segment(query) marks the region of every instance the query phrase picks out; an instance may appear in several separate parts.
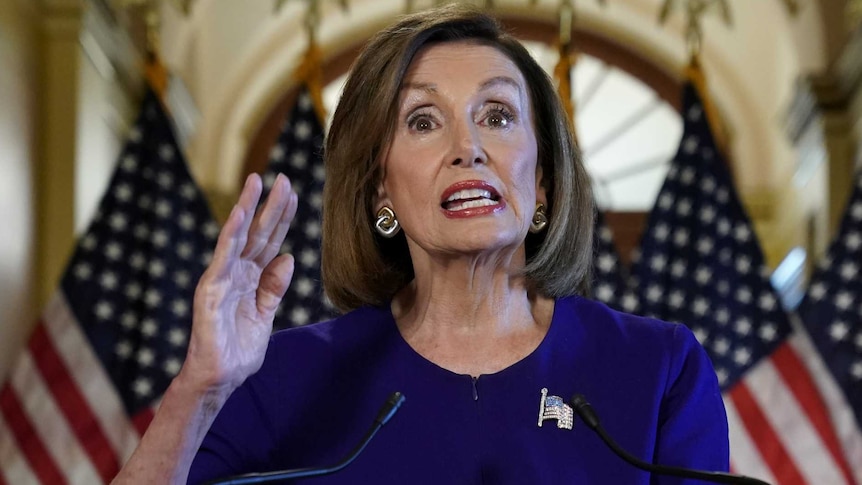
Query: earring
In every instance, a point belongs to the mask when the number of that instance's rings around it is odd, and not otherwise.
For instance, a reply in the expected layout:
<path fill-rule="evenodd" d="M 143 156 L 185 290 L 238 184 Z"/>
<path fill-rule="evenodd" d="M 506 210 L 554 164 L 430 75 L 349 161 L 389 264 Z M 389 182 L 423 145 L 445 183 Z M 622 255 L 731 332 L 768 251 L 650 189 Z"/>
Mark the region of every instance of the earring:
<path fill-rule="evenodd" d="M 531 221 L 530 227 L 529 231 L 534 234 L 541 232 L 545 227 L 548 223 L 548 220 L 546 212 L 545 205 L 541 203 L 537 203 L 533 217 Z"/>
<path fill-rule="evenodd" d="M 391 208 L 384 206 L 378 211 L 375 226 L 376 231 L 383 237 L 390 238 L 396 235 L 400 229 L 400 225 L 396 218 L 395 214 Z"/>

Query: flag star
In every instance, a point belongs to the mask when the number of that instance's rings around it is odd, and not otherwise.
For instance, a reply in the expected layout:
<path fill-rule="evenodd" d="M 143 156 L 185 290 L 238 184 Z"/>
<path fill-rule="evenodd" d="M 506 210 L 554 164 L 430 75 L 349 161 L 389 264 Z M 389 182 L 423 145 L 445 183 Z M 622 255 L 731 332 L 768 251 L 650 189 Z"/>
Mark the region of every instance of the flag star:
<path fill-rule="evenodd" d="M 160 278 L 165 274 L 166 270 L 165 264 L 159 259 L 153 259 L 148 266 L 148 273 L 155 278 Z"/>
<path fill-rule="evenodd" d="M 601 271 L 609 273 L 616 267 L 616 259 L 613 255 L 608 253 L 604 253 L 598 258 L 597 265 Z"/>
<path fill-rule="evenodd" d="M 302 297 L 308 297 L 313 292 L 314 286 L 313 282 L 307 277 L 301 277 L 296 283 L 295 288 L 295 292 Z"/>
<path fill-rule="evenodd" d="M 647 299 L 654 303 L 656 303 L 660 301 L 663 295 L 663 289 L 658 285 L 654 284 L 650 285 L 647 291 Z"/>
<path fill-rule="evenodd" d="M 835 305 L 840 309 L 845 311 L 849 309 L 852 304 L 854 300 L 852 294 L 846 291 L 840 291 L 836 296 L 834 300 Z"/>
<path fill-rule="evenodd" d="M 598 285 L 595 292 L 597 299 L 602 301 L 607 302 L 611 300 L 614 294 L 613 289 L 608 283 L 602 283 Z"/>
<path fill-rule="evenodd" d="M 73 271 L 76 278 L 80 280 L 88 280 L 92 274 L 91 266 L 84 262 L 79 262 L 75 267 Z"/>
<path fill-rule="evenodd" d="M 743 274 L 748 274 L 751 270 L 751 261 L 746 255 L 742 255 L 737 258 L 735 265 L 737 270 L 738 271 Z"/>
<path fill-rule="evenodd" d="M 152 365 L 155 359 L 155 355 L 151 349 L 145 347 L 139 350 L 137 354 L 137 360 L 140 365 L 144 367 L 148 367 Z"/>
<path fill-rule="evenodd" d="M 128 139 L 133 142 L 135 143 L 139 143 L 141 141 L 142 135 L 140 128 L 138 126 L 134 126 L 130 131 L 128 135 Z"/>
<path fill-rule="evenodd" d="M 726 355 L 729 350 L 730 350 L 731 346 L 729 340 L 723 337 L 715 339 L 715 340 L 712 346 L 713 350 L 717 355 L 722 356 Z"/>
<path fill-rule="evenodd" d="M 158 326 L 156 322 L 153 318 L 146 318 L 142 323 L 140 331 L 143 336 L 150 338 L 156 335 L 158 331 Z"/>
<path fill-rule="evenodd" d="M 187 271 L 176 271 L 173 277 L 175 284 L 179 287 L 183 288 L 188 287 L 191 281 L 191 277 Z"/>
<path fill-rule="evenodd" d="M 157 307 L 161 302 L 162 298 L 160 292 L 155 289 L 148 289 L 144 297 L 144 300 L 148 307 Z"/>
<path fill-rule="evenodd" d="M 862 351 L 862 331 L 860 331 L 860 332 L 856 334 L 854 341 L 855 347 L 861 351 Z"/>
<path fill-rule="evenodd" d="M 212 259 L 213 255 L 212 251 L 205 251 L 201 256 L 200 261 L 204 266 L 208 266 L 210 263 Z"/>
<path fill-rule="evenodd" d="M 629 312 L 634 312 L 638 307 L 638 302 L 637 298 L 634 294 L 630 293 L 626 293 L 623 298 L 622 303 L 624 309 Z"/>
<path fill-rule="evenodd" d="M 175 152 L 173 147 L 169 144 L 162 144 L 159 149 L 159 157 L 164 161 L 170 161 L 174 158 Z"/>
<path fill-rule="evenodd" d="M 777 335 L 777 330 L 775 324 L 770 322 L 760 326 L 758 330 L 758 335 L 762 341 L 766 342 L 770 342 L 774 341 Z"/>
<path fill-rule="evenodd" d="M 841 321 L 836 321 L 830 325 L 829 330 L 829 334 L 831 338 L 834 342 L 839 342 L 843 340 L 848 334 L 850 330 L 849 326 L 845 322 Z"/>
<path fill-rule="evenodd" d="M 746 336 L 751 332 L 752 326 L 751 321 L 746 317 L 740 317 L 736 322 L 734 326 L 734 331 L 741 336 Z"/>
<path fill-rule="evenodd" d="M 97 303 L 94 310 L 97 317 L 102 320 L 108 320 L 113 317 L 114 310 L 112 306 L 109 302 L 102 300 Z"/>
<path fill-rule="evenodd" d="M 690 215 L 692 206 L 690 199 L 685 199 L 680 200 L 677 206 L 677 214 L 684 217 Z"/>
<path fill-rule="evenodd" d="M 711 193 L 715 190 L 716 186 L 715 180 L 712 176 L 708 175 L 701 178 L 700 186 L 703 192 L 707 193 Z"/>
<path fill-rule="evenodd" d="M 140 223 L 135 226 L 134 230 L 134 234 L 136 238 L 143 240 L 149 238 L 150 230 L 144 223 Z"/>
<path fill-rule="evenodd" d="M 723 248 L 719 253 L 719 261 L 723 263 L 723 264 L 727 266 L 731 262 L 732 256 L 732 251 L 728 248 Z"/>
<path fill-rule="evenodd" d="M 682 291 L 677 289 L 670 294 L 668 301 L 668 305 L 672 308 L 676 310 L 681 309 L 685 301 L 684 295 Z"/>
<path fill-rule="evenodd" d="M 696 297 L 692 310 L 694 314 L 701 317 L 705 315 L 708 311 L 710 307 L 709 303 L 705 298 L 701 297 Z"/>
<path fill-rule="evenodd" d="M 841 265 L 840 272 L 842 279 L 849 282 L 855 278 L 858 273 L 858 266 L 853 263 L 848 261 Z"/>
<path fill-rule="evenodd" d="M 310 124 L 306 121 L 301 121 L 296 124 L 295 131 L 296 138 L 299 140 L 305 140 L 309 139 L 312 133 L 312 128 Z"/>
<path fill-rule="evenodd" d="M 726 383 L 729 377 L 728 373 L 723 367 L 720 367 L 716 368 L 716 375 L 718 379 L 720 386 L 724 386 Z"/>
<path fill-rule="evenodd" d="M 128 298 L 134 300 L 138 299 L 142 293 L 141 285 L 135 282 L 132 282 L 127 285 L 125 293 Z"/>
<path fill-rule="evenodd" d="M 181 196 L 189 200 L 191 200 L 195 198 L 197 194 L 197 190 L 193 184 L 186 182 L 181 186 L 180 191 Z"/>
<path fill-rule="evenodd" d="M 724 280 L 720 281 L 719 281 L 716 287 L 719 294 L 724 296 L 728 295 L 730 290 L 730 286 L 728 282 Z"/>
<path fill-rule="evenodd" d="M 193 253 L 193 249 L 191 244 L 186 241 L 182 241 L 177 246 L 177 254 L 183 259 L 189 259 Z"/>
<path fill-rule="evenodd" d="M 685 274 L 686 268 L 685 262 L 681 260 L 677 260 L 672 264 L 671 271 L 672 275 L 677 278 L 681 278 Z"/>
<path fill-rule="evenodd" d="M 862 201 L 858 201 L 853 204 L 851 211 L 851 217 L 856 220 L 862 220 Z"/>
<path fill-rule="evenodd" d="M 115 347 L 115 352 L 121 359 L 125 360 L 129 358 L 133 352 L 132 346 L 129 342 L 125 340 L 120 340 Z"/>
<path fill-rule="evenodd" d="M 828 253 L 821 258 L 819 263 L 818 264 L 818 269 L 825 270 L 829 269 L 832 265 L 832 258 Z"/>
<path fill-rule="evenodd" d="M 135 170 L 138 165 L 137 158 L 133 155 L 130 154 L 125 156 L 122 160 L 120 165 L 123 170 L 127 172 L 131 172 Z"/>
<path fill-rule="evenodd" d="M 674 198 L 672 194 L 668 193 L 663 193 L 659 198 L 658 204 L 660 208 L 667 210 L 674 205 Z"/>
<path fill-rule="evenodd" d="M 106 290 L 115 290 L 118 284 L 118 279 L 115 273 L 107 271 L 101 275 L 100 281 L 100 285 Z"/>
<path fill-rule="evenodd" d="M 105 255 L 109 260 L 117 261 L 121 259 L 123 255 L 122 247 L 118 242 L 112 241 L 107 244 L 105 248 Z"/>
<path fill-rule="evenodd" d="M 81 241 L 80 246 L 84 249 L 90 251 L 96 248 L 98 244 L 96 237 L 92 234 L 86 234 Z"/>
<path fill-rule="evenodd" d="M 294 325 L 300 326 L 307 324 L 310 317 L 308 311 L 304 307 L 298 306 L 291 312 L 291 319 Z"/>
<path fill-rule="evenodd" d="M 187 316 L 189 312 L 189 305 L 185 300 L 177 299 L 173 301 L 171 311 L 176 317 L 181 318 Z"/>
<path fill-rule="evenodd" d="M 325 168 L 323 165 L 319 164 L 314 166 L 312 173 L 314 178 L 322 183 L 325 179 Z"/>
<path fill-rule="evenodd" d="M 738 365 L 745 365 L 749 363 L 751 358 L 751 352 L 745 347 L 738 347 L 733 353 L 733 358 L 734 362 Z"/>
<path fill-rule="evenodd" d="M 173 209 L 171 205 L 166 199 L 161 199 L 156 203 L 155 212 L 157 215 L 163 218 L 167 218 L 172 215 Z"/>
<path fill-rule="evenodd" d="M 279 162 L 284 159 L 285 153 L 284 147 L 280 144 L 276 144 L 271 150 L 269 158 L 271 162 Z"/>
<path fill-rule="evenodd" d="M 168 340 L 173 346 L 179 347 L 183 346 L 186 342 L 187 338 L 187 334 L 183 329 L 177 328 L 172 328 L 168 333 Z"/>
<path fill-rule="evenodd" d="M 697 246 L 697 250 L 700 254 L 705 256 L 711 253 L 714 247 L 714 243 L 712 239 L 707 236 L 703 236 L 698 239 Z"/>
<path fill-rule="evenodd" d="M 205 236 L 210 239 L 214 239 L 219 233 L 219 228 L 213 221 L 209 221 L 205 223 L 203 228 Z"/>
<path fill-rule="evenodd" d="M 862 246 L 862 235 L 858 232 L 850 232 L 844 239 L 844 244 L 850 251 L 854 251 L 858 249 Z"/>
<path fill-rule="evenodd" d="M 142 398 L 150 396 L 152 392 L 152 384 L 150 380 L 144 377 L 140 377 L 134 381 L 132 386 L 133 392 Z"/>
<path fill-rule="evenodd" d="M 737 241 L 744 242 L 748 241 L 751 235 L 750 229 L 743 223 L 739 223 L 736 227 L 734 233 L 734 237 Z"/>
<path fill-rule="evenodd" d="M 744 303 L 749 303 L 752 299 L 752 295 L 751 291 L 748 287 L 744 286 L 737 290 L 736 294 L 736 298 L 739 302 Z"/>
<path fill-rule="evenodd" d="M 716 320 L 721 326 L 725 325 L 729 322 L 730 318 L 730 314 L 727 308 L 721 307 L 716 313 Z"/>
<path fill-rule="evenodd" d="M 694 327 L 693 332 L 698 341 L 703 345 L 707 340 L 709 336 L 709 332 L 705 328 L 701 327 Z"/>
<path fill-rule="evenodd" d="M 703 159 L 707 160 L 711 160 L 713 159 L 715 154 L 712 148 L 708 147 L 704 147 L 701 151 L 701 155 Z"/>
<path fill-rule="evenodd" d="M 321 228 L 319 222 L 313 220 L 308 222 L 305 226 L 305 233 L 307 237 L 314 239 L 320 236 Z"/>
<path fill-rule="evenodd" d="M 308 159 L 307 155 L 303 152 L 294 152 L 291 157 L 291 164 L 294 168 L 302 170 L 307 166 Z"/>
<path fill-rule="evenodd" d="M 688 121 L 695 122 L 700 121 L 703 112 L 703 108 L 698 104 L 694 104 L 686 111 L 686 118 Z"/>
<path fill-rule="evenodd" d="M 816 300 L 820 300 L 825 296 L 828 289 L 824 282 L 820 281 L 811 286 L 809 292 L 809 296 L 816 301 Z"/>
<path fill-rule="evenodd" d="M 726 235 L 730 233 L 731 227 L 730 223 L 727 218 L 721 218 L 718 222 L 716 230 L 719 235 Z"/>
<path fill-rule="evenodd" d="M 696 152 L 698 148 L 700 141 L 698 136 L 694 135 L 688 135 L 683 142 L 682 148 L 685 153 L 690 155 Z"/>
<path fill-rule="evenodd" d="M 191 231 L 195 226 L 195 222 L 196 222 L 194 217 L 191 213 L 187 212 L 183 212 L 179 218 L 179 224 L 182 229 L 186 231 Z"/>
<path fill-rule="evenodd" d="M 674 234 L 674 245 L 681 247 L 687 245 L 689 240 L 689 233 L 687 229 L 681 227 L 676 230 Z"/>
<path fill-rule="evenodd" d="M 706 224 L 709 224 L 713 222 L 716 216 L 716 212 L 712 205 L 708 205 L 701 208 L 699 215 L 701 221 Z"/>
<path fill-rule="evenodd" d="M 657 254 L 651 258 L 650 263 L 650 267 L 655 271 L 659 273 L 663 271 L 666 266 L 667 262 L 665 256 L 662 254 Z"/>
<path fill-rule="evenodd" d="M 761 295 L 758 301 L 759 308 L 765 311 L 770 311 L 776 308 L 777 300 L 772 294 L 767 292 L 762 294 Z"/>
<path fill-rule="evenodd" d="M 115 213 L 110 216 L 109 222 L 109 226 L 116 232 L 123 231 L 127 227 L 128 221 L 126 216 L 120 213 Z"/>
<path fill-rule="evenodd" d="M 139 208 L 146 210 L 149 210 L 152 206 L 153 205 L 152 198 L 148 195 L 145 194 L 138 198 L 138 204 Z"/>
<path fill-rule="evenodd" d="M 850 369 L 850 373 L 855 380 L 862 380 L 862 361 L 857 361 L 853 363 Z"/>
<path fill-rule="evenodd" d="M 680 177 L 681 184 L 682 183 L 685 185 L 691 185 L 695 178 L 695 173 L 694 169 L 690 167 L 687 167 L 682 170 Z"/>
<path fill-rule="evenodd" d="M 310 96 L 307 92 L 303 91 L 302 95 L 298 98 L 298 105 L 300 109 L 304 112 L 309 112 L 312 108 L 313 104 Z"/>
<path fill-rule="evenodd" d="M 177 375 L 181 368 L 181 364 L 180 360 L 174 357 L 171 357 L 166 360 L 163 366 L 163 370 L 170 376 L 173 377 Z"/>
<path fill-rule="evenodd" d="M 657 224 L 654 232 L 654 236 L 656 240 L 662 242 L 666 240 L 670 233 L 670 229 L 668 225 L 664 223 Z"/>
<path fill-rule="evenodd" d="M 710 280 L 712 276 L 712 272 L 710 268 L 706 266 L 701 265 L 697 270 L 695 274 L 695 278 L 698 283 L 702 285 L 707 284 Z"/>
<path fill-rule="evenodd" d="M 316 252 L 311 249 L 306 249 L 301 252 L 300 258 L 300 263 L 304 266 L 309 267 L 313 267 L 317 262 L 318 257 Z"/>
<path fill-rule="evenodd" d="M 173 186 L 174 182 L 173 176 L 169 172 L 163 171 L 158 174 L 157 180 L 157 184 L 164 190 L 168 190 Z"/>

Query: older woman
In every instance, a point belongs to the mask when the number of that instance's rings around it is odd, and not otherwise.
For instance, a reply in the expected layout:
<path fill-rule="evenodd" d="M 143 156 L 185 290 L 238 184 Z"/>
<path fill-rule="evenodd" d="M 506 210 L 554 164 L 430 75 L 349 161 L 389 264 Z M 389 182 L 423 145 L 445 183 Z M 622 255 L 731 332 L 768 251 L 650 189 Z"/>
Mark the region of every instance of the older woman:
<path fill-rule="evenodd" d="M 315 483 L 669 483 L 623 464 L 585 426 L 569 426 L 551 397 L 583 393 L 602 415 L 607 431 L 632 453 L 650 461 L 716 470 L 728 468 L 727 424 L 715 376 L 704 351 L 685 327 L 623 314 L 578 296 L 589 275 L 594 210 L 587 176 L 575 150 L 564 112 L 550 80 L 522 46 L 486 15 L 461 7 L 449 7 L 407 17 L 372 40 L 354 66 L 335 114 L 326 147 L 326 184 L 323 224 L 323 274 L 327 296 L 346 314 L 329 322 L 270 334 L 272 317 L 293 273 L 293 258 L 276 254 L 298 204 L 285 179 L 280 177 L 264 207 L 254 216 L 262 182 L 250 177 L 220 236 L 213 261 L 196 291 L 193 333 L 186 363 L 166 394 L 156 418 L 118 481 L 137 478 L 150 483 L 194 481 L 241 473 L 335 464 L 358 442 L 388 395 L 398 390 L 408 398 L 403 408 L 351 466 Z"/>

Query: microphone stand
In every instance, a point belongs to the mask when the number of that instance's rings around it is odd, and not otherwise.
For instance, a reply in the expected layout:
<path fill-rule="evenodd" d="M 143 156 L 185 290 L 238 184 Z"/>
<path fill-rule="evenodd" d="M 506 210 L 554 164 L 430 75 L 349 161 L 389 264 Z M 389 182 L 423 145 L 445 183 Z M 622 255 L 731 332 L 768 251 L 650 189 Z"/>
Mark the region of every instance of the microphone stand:
<path fill-rule="evenodd" d="M 608 447 L 618 456 L 630 464 L 640 469 L 657 474 L 696 479 L 717 483 L 745 485 L 771 485 L 761 480 L 745 476 L 721 472 L 712 472 L 648 463 L 643 461 L 629 453 L 617 444 L 607 433 L 601 425 L 598 417 L 592 407 L 586 400 L 583 395 L 577 394 L 571 400 L 572 408 L 589 428 L 596 432 Z"/>
<path fill-rule="evenodd" d="M 270 483 L 304 477 L 327 475 L 339 471 L 349 465 L 364 449 L 380 428 L 388 422 L 406 399 L 400 392 L 395 392 L 388 399 L 381 409 L 373 424 L 359 444 L 353 449 L 349 455 L 336 464 L 328 467 L 314 468 L 306 468 L 260 473 L 251 473 L 210 481 L 206 485 L 237 485 Z"/>

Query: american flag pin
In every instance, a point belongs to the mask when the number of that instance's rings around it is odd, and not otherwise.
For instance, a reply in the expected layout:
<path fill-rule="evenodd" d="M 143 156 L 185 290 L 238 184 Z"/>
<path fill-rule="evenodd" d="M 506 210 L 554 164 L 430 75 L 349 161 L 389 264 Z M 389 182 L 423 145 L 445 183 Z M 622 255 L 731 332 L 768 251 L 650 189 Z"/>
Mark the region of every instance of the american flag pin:
<path fill-rule="evenodd" d="M 538 426 L 541 427 L 544 420 L 557 419 L 557 428 L 571 430 L 573 427 L 573 409 L 568 405 L 558 396 L 548 396 L 548 389 L 544 387 L 541 391 L 541 396 L 538 420 Z"/>

